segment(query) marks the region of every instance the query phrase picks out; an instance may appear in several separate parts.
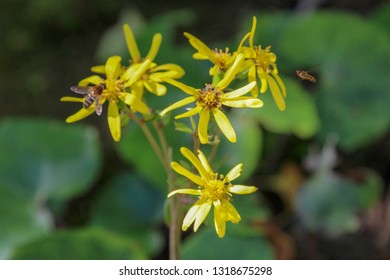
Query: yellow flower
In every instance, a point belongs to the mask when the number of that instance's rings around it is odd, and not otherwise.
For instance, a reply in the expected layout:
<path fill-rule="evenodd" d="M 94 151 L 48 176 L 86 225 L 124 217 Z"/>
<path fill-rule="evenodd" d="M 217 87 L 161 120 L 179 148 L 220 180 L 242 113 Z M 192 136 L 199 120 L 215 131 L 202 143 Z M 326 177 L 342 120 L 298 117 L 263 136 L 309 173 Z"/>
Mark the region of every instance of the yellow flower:
<path fill-rule="evenodd" d="M 216 233 L 220 238 L 224 237 L 226 228 L 226 222 L 230 221 L 235 224 L 239 222 L 241 218 L 237 210 L 230 202 L 232 194 L 249 194 L 254 192 L 258 189 L 254 186 L 234 185 L 231 183 L 241 175 L 242 167 L 241 163 L 235 166 L 226 176 L 216 173 L 212 170 L 206 157 L 199 149 L 198 152 L 198 157 L 186 148 L 182 147 L 180 151 L 194 166 L 198 170 L 199 175 L 194 174 L 176 162 L 171 162 L 171 167 L 178 173 L 186 177 L 199 187 L 196 189 L 178 189 L 168 194 L 169 197 L 175 194 L 182 194 L 197 195 L 199 199 L 190 209 L 183 220 L 182 229 L 184 231 L 194 223 L 194 231 L 196 232 L 199 227 L 205 219 L 213 204 L 214 208 L 214 222 Z"/>
<path fill-rule="evenodd" d="M 244 56 L 240 53 L 232 66 L 225 74 L 223 78 L 216 85 L 208 84 L 202 89 L 196 89 L 174 80 L 170 79 L 166 79 L 167 82 L 179 88 L 190 96 L 169 106 L 161 112 L 161 116 L 172 110 L 194 102 L 196 106 L 188 111 L 175 117 L 177 119 L 192 116 L 199 113 L 198 135 L 202 144 L 206 144 L 208 141 L 208 126 L 211 112 L 218 126 L 229 141 L 236 142 L 236 134 L 228 119 L 222 110 L 223 105 L 228 107 L 255 108 L 263 107 L 263 102 L 255 97 L 243 96 L 251 90 L 256 85 L 255 81 L 238 89 L 225 93 L 224 91 L 234 78 L 244 58 Z"/>
<path fill-rule="evenodd" d="M 152 63 L 148 60 L 144 61 L 137 69 L 130 68 L 125 71 L 120 64 L 121 60 L 120 56 L 112 56 L 107 61 L 104 68 L 105 79 L 97 75 L 90 76 L 80 81 L 77 87 L 72 87 L 76 93 L 86 94 L 84 98 L 66 97 L 61 98 L 61 101 L 80 102 L 84 103 L 83 108 L 66 119 L 66 122 L 71 123 L 78 121 L 90 115 L 96 111 L 100 115 L 104 103 L 108 100 L 108 123 L 111 134 L 115 141 L 119 141 L 121 137 L 121 129 L 120 116 L 118 107 L 118 103 L 122 102 L 130 107 L 132 111 L 136 112 L 147 113 L 149 108 L 135 95 L 125 91 L 125 85 L 129 86 L 140 78 L 145 68 L 147 68 Z M 90 91 L 97 86 L 101 88 L 101 92 L 92 92 Z M 128 76 L 128 72 L 132 73 L 131 79 L 123 79 Z M 87 99 L 92 99 L 92 102 L 88 103 Z"/>
<path fill-rule="evenodd" d="M 227 71 L 233 64 L 237 56 L 237 53 L 233 53 L 233 54 L 229 52 L 229 48 L 225 48 L 225 50 L 217 49 L 212 50 L 205 44 L 200 40 L 194 36 L 186 32 L 184 34 L 189 40 L 189 42 L 197 51 L 193 56 L 194 59 L 203 60 L 209 60 L 215 65 L 210 69 L 209 74 L 212 76 L 217 75 L 218 73 Z"/>
<path fill-rule="evenodd" d="M 264 49 L 260 46 L 262 45 L 255 46 L 253 42 L 256 25 L 256 17 L 253 17 L 253 22 L 249 37 L 249 47 L 244 46 L 239 48 L 239 52 L 243 53 L 248 60 L 249 64 L 248 77 L 249 82 L 255 81 L 259 77 L 261 84 L 260 93 L 265 93 L 268 87 L 269 86 L 274 99 L 279 109 L 283 111 L 286 106 L 284 99 L 286 96 L 286 90 L 283 82 L 279 76 L 276 64 L 276 55 L 270 51 L 270 45 Z M 251 91 L 253 96 L 257 97 L 259 91 L 257 85 Z"/>
<path fill-rule="evenodd" d="M 133 85 L 133 89 L 141 98 L 143 95 L 144 87 L 150 92 L 159 96 L 166 94 L 167 90 L 166 86 L 162 84 L 164 78 L 179 79 L 185 74 L 184 70 L 179 66 L 175 64 L 166 64 L 158 65 L 155 63 L 151 63 L 147 69 L 146 69 L 138 82 Z M 136 42 L 132 31 L 129 25 L 125 24 L 123 27 L 124 34 L 127 46 L 131 57 L 130 62 L 131 65 L 136 66 L 146 60 L 153 62 L 159 50 L 162 40 L 162 36 L 159 32 L 153 36 L 151 47 L 145 58 L 142 58 Z M 128 72 L 128 78 L 131 77 L 132 73 Z"/>

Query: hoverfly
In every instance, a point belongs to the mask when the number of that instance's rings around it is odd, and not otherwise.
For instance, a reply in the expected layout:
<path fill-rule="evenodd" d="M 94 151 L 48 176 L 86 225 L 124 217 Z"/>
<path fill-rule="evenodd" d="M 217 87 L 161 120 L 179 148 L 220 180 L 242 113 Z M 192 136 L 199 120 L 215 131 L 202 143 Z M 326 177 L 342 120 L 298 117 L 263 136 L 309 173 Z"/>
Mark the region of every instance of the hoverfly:
<path fill-rule="evenodd" d="M 313 83 L 316 83 L 317 80 L 313 75 L 309 74 L 312 69 L 317 66 L 317 65 L 310 68 L 310 69 L 306 71 L 302 70 L 296 70 L 296 74 L 299 78 L 303 80 L 307 80 Z"/>
<path fill-rule="evenodd" d="M 95 106 L 95 110 L 97 115 L 101 115 L 102 111 L 102 105 L 100 102 L 105 85 L 102 83 L 98 84 L 100 85 L 90 86 L 72 86 L 70 89 L 74 92 L 80 94 L 86 95 L 86 97 L 84 100 L 83 104 L 83 108 L 88 109 L 94 102 Z"/>

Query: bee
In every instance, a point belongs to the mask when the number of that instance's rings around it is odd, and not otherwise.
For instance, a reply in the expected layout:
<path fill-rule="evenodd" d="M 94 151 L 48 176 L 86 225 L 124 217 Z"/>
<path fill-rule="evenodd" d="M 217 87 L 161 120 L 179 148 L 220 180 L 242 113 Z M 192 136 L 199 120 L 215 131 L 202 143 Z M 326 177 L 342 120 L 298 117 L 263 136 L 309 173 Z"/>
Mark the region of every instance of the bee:
<path fill-rule="evenodd" d="M 73 86 L 69 89 L 74 92 L 80 94 L 86 95 L 86 97 L 84 100 L 83 104 L 83 108 L 87 109 L 88 108 L 94 103 L 95 104 L 95 108 L 96 114 L 100 116 L 102 112 L 102 105 L 100 102 L 105 86 L 102 82 L 98 85 L 92 86 Z"/>
<path fill-rule="evenodd" d="M 300 70 L 296 70 L 296 75 L 303 80 L 307 80 L 313 83 L 316 83 L 317 80 L 313 75 L 309 74 L 312 69 L 318 65 L 311 67 L 310 69 L 306 71 Z"/>

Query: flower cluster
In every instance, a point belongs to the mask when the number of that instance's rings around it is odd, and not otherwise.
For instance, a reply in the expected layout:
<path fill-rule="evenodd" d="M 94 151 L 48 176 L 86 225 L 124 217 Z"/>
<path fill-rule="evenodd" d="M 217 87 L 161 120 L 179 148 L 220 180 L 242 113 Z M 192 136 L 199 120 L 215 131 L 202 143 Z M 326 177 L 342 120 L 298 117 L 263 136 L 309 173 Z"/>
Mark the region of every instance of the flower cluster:
<path fill-rule="evenodd" d="M 100 116 L 102 105 L 108 100 L 108 109 L 107 116 L 109 128 L 112 136 L 115 141 L 119 141 L 121 137 L 121 113 L 138 113 L 147 114 L 149 109 L 143 98 L 145 89 L 150 92 L 158 96 L 166 95 L 167 89 L 163 82 L 164 78 L 177 79 L 184 75 L 184 70 L 179 66 L 175 64 L 169 64 L 157 65 L 154 61 L 159 49 L 162 39 L 162 34 L 155 34 L 153 38 L 150 50 L 145 57 L 141 57 L 139 50 L 132 31 L 129 25 L 125 24 L 123 28 L 127 46 L 131 57 L 128 67 L 121 65 L 121 57 L 117 56 L 113 56 L 108 59 L 105 65 L 96 66 L 91 69 L 93 73 L 104 75 L 104 78 L 98 75 L 93 75 L 84 79 L 79 82 L 78 86 L 72 87 L 72 90 L 86 96 L 80 98 L 74 97 L 63 97 L 61 101 L 79 102 L 83 103 L 83 108 L 74 114 L 68 117 L 66 121 L 70 123 L 78 121 L 90 115 L 96 111 Z"/>
<path fill-rule="evenodd" d="M 214 208 L 214 224 L 218 237 L 224 237 L 226 229 L 226 222 L 238 223 L 241 219 L 239 213 L 231 203 L 232 194 L 250 194 L 258 189 L 253 186 L 236 185 L 231 183 L 241 175 L 242 163 L 237 164 L 226 176 L 214 172 L 207 158 L 199 148 L 200 144 L 207 144 L 209 140 L 209 122 L 215 121 L 217 129 L 231 142 L 237 142 L 237 135 L 226 114 L 228 108 L 261 108 L 264 104 L 258 97 L 258 92 L 264 94 L 269 87 L 278 108 L 283 111 L 285 107 L 286 89 L 278 73 L 275 54 L 271 52 L 270 47 L 263 48 L 254 44 L 256 21 L 254 16 L 251 30 L 243 37 L 235 52 L 230 52 L 229 48 L 213 50 L 196 37 L 188 33 L 183 33 L 195 51 L 193 58 L 199 60 L 208 60 L 213 64 L 209 70 L 211 81 L 202 88 L 195 88 L 178 81 L 184 74 L 184 70 L 176 64 L 157 65 L 154 61 L 162 41 L 162 34 L 155 34 L 149 51 L 145 58 L 141 56 L 132 31 L 129 25 L 124 25 L 123 30 L 130 57 L 129 65 L 123 66 L 121 56 L 111 56 L 104 65 L 96 66 L 91 69 L 95 74 L 80 81 L 78 85 L 70 89 L 76 93 L 85 95 L 82 97 L 66 96 L 61 101 L 80 102 L 84 105 L 78 112 L 68 117 L 66 121 L 70 123 L 80 120 L 94 113 L 102 114 L 103 104 L 108 103 L 107 119 L 111 135 L 116 142 L 120 140 L 123 115 L 137 120 L 166 171 L 173 176 L 171 168 L 179 174 L 188 178 L 197 187 L 177 189 L 171 182 L 168 197 L 178 194 L 196 195 L 198 199 L 185 216 L 182 226 L 183 231 L 187 229 L 193 224 L 195 232 L 203 222 L 213 206 Z M 145 90 L 157 96 L 164 96 L 167 92 L 166 83 L 178 88 L 189 96 L 172 104 L 160 112 L 161 117 L 174 110 L 187 105 L 186 111 L 176 116 L 177 119 L 199 115 L 197 131 L 189 130 L 198 141 L 194 153 L 183 146 L 180 150 L 182 155 L 192 163 L 199 174 L 194 173 L 178 163 L 170 160 L 170 152 L 162 131 L 157 131 L 160 140 L 161 148 L 157 143 L 145 124 L 136 116 L 137 112 L 145 118 L 153 109 L 146 104 L 144 97 Z M 161 124 L 153 126 L 159 129 Z M 246 77 L 245 84 L 241 81 Z M 234 81 L 241 83 L 237 86 Z"/>
<path fill-rule="evenodd" d="M 227 117 L 223 112 L 223 107 L 255 108 L 259 108 L 263 106 L 263 102 L 257 98 L 259 90 L 257 83 L 257 79 L 261 81 L 260 93 L 265 93 L 269 85 L 269 87 L 276 103 L 280 110 L 285 110 L 285 102 L 286 92 L 284 84 L 278 74 L 276 63 L 276 55 L 270 51 L 270 47 L 263 49 L 259 46 L 254 45 L 254 35 L 256 27 L 256 18 L 254 17 L 251 31 L 244 36 L 235 52 L 230 53 L 229 48 L 225 48 L 225 51 L 216 49 L 212 50 L 196 37 L 188 33 L 183 34 L 189 39 L 189 43 L 198 51 L 193 55 L 193 59 L 208 60 L 214 64 L 210 69 L 209 73 L 213 78 L 213 82 L 200 89 L 196 89 L 192 87 L 171 79 L 165 79 L 165 81 L 177 87 L 190 96 L 171 105 L 160 113 L 163 115 L 172 110 L 193 103 L 193 107 L 187 108 L 188 111 L 176 116 L 176 119 L 193 116 L 199 113 L 198 135 L 202 144 L 208 143 L 208 126 L 210 115 L 213 115 L 219 128 L 229 141 L 236 142 L 236 134 Z M 247 76 L 248 84 L 232 91 L 230 85 L 237 77 Z M 244 46 L 244 42 L 249 41 L 249 46 Z M 247 92 L 251 92 L 251 96 L 246 96 Z"/>

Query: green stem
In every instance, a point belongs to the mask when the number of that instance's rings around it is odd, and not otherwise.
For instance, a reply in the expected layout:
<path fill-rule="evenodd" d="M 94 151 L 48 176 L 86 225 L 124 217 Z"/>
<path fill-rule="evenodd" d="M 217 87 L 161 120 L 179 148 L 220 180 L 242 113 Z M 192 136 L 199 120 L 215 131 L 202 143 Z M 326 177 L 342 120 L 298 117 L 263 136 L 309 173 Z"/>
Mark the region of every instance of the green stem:
<path fill-rule="evenodd" d="M 131 118 L 135 120 L 139 126 L 140 126 L 153 149 L 163 166 L 167 173 L 169 173 L 170 169 L 165 159 L 161 150 L 154 137 L 149 128 L 144 121 L 137 116 L 133 113 L 129 113 Z"/>
<path fill-rule="evenodd" d="M 194 153 L 197 154 L 197 152 L 200 148 L 200 140 L 197 132 L 194 132 L 193 135 L 194 145 L 193 150 L 194 148 Z"/>
<path fill-rule="evenodd" d="M 214 159 L 216 155 L 218 149 L 220 145 L 220 141 L 221 131 L 220 129 L 217 129 L 216 136 L 215 134 L 214 141 L 219 141 L 215 143 L 214 144 L 211 150 L 208 158 L 209 162 L 213 162 Z"/>
<path fill-rule="evenodd" d="M 180 200 L 177 199 L 177 197 L 171 197 L 170 200 L 170 213 L 171 219 L 169 229 L 169 259 L 174 260 L 180 259 L 180 250 L 181 232 L 179 223 L 181 219 L 180 218 Z M 159 122 L 154 121 L 153 125 L 157 133 L 162 149 L 164 157 L 168 166 L 172 160 L 172 151 L 169 147 L 163 130 L 163 125 Z M 172 192 L 175 188 L 174 183 L 174 176 L 171 169 L 169 169 L 167 181 L 168 187 L 168 193 Z"/>
<path fill-rule="evenodd" d="M 167 175 L 168 193 L 175 189 L 174 182 L 174 176 L 170 167 L 170 162 L 172 161 L 171 150 L 167 143 L 167 141 L 163 130 L 163 126 L 161 123 L 154 121 L 153 125 L 158 137 L 161 147 L 161 149 L 146 123 L 132 112 L 129 112 L 129 116 L 140 126 L 153 149 L 160 161 L 166 171 Z M 181 232 L 179 223 L 181 219 L 180 210 L 180 201 L 176 197 L 170 198 L 170 210 L 171 220 L 169 228 L 169 258 L 173 260 L 180 259 L 180 250 Z"/>

